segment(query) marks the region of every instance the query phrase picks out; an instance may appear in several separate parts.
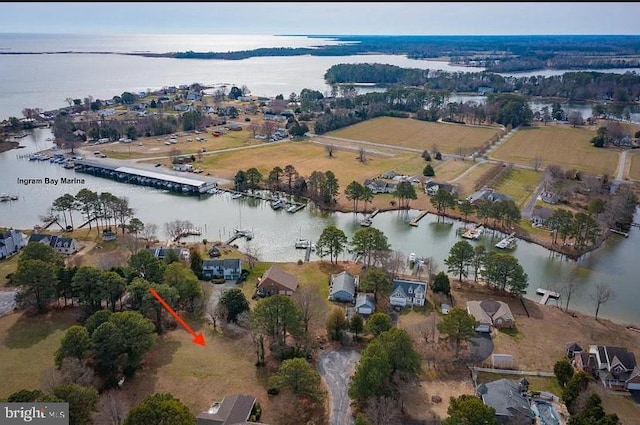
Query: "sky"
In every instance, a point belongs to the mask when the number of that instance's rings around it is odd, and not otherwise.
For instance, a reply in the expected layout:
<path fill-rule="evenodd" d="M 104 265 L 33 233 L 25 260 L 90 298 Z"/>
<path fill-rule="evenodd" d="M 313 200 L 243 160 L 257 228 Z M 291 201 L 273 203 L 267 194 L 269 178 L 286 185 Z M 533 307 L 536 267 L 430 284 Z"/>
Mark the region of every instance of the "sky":
<path fill-rule="evenodd" d="M 105 34 L 139 33 L 154 34 L 309 34 L 326 35 L 330 34 L 443 35 L 497 35 L 568 34 L 638 34 L 637 19 L 640 14 L 640 2 L 511 2 L 507 3 L 433 2 L 305 2 L 290 3 L 278 2 L 176 2 L 162 3 L 118 2 L 44 3 L 0 2 L 0 32 L 37 33 L 82 33 Z"/>

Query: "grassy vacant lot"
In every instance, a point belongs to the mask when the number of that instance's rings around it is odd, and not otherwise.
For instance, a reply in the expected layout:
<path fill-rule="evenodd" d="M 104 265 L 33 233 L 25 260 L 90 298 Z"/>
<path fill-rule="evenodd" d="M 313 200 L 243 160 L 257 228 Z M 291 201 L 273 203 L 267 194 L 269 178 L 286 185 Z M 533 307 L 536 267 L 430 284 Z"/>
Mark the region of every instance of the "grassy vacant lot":
<path fill-rule="evenodd" d="M 432 161 L 430 164 L 434 167 L 435 175 L 434 180 L 440 182 L 447 182 L 457 177 L 475 165 L 477 164 L 470 160 L 449 159 L 445 161 Z M 424 165 L 428 164 L 426 161 Z"/>
<path fill-rule="evenodd" d="M 176 133 L 177 144 L 166 145 L 165 142 L 169 140 L 169 135 L 156 137 L 142 137 L 130 143 L 124 143 L 116 142 L 107 144 L 84 147 L 89 152 L 100 151 L 109 157 L 117 159 L 142 158 L 154 156 L 168 156 L 172 150 L 177 150 L 183 155 L 196 155 L 201 148 L 211 151 L 254 145 L 264 142 L 253 138 L 253 133 L 247 130 L 235 131 L 229 131 L 225 134 L 218 137 L 213 137 L 212 132 L 222 126 L 208 128 L 208 132 L 202 132 L 198 134 L 182 132 Z M 207 141 L 197 141 L 196 137 L 204 137 Z M 188 139 L 193 140 L 188 143 Z"/>
<path fill-rule="evenodd" d="M 455 183 L 458 187 L 459 194 L 459 198 L 465 198 L 470 195 L 475 191 L 474 186 L 477 180 L 490 168 L 494 166 L 494 164 L 488 163 L 476 163 L 476 165 L 469 169 L 468 173 L 460 177 Z M 436 177 L 438 174 L 436 171 Z"/>
<path fill-rule="evenodd" d="M 502 181 L 495 188 L 495 190 L 512 198 L 518 207 L 522 209 L 533 194 L 539 183 L 542 173 L 531 170 L 512 168 Z"/>
<path fill-rule="evenodd" d="M 54 310 L 42 316 L 28 316 L 22 313 L 13 313 L 0 318 L 0 375 L 2 379 L 2 385 L 0 385 L 0 397 L 6 397 L 10 394 L 21 389 L 41 389 L 41 375 L 44 370 L 54 366 L 54 355 L 67 328 L 76 323 L 77 311 L 71 310 Z"/>
<path fill-rule="evenodd" d="M 541 160 L 540 170 L 549 165 L 557 165 L 566 170 L 574 168 L 581 171 L 601 175 L 607 173 L 611 175 L 615 175 L 619 153 L 611 150 L 592 147 L 589 140 L 595 136 L 595 131 L 584 128 L 549 126 L 534 126 L 520 129 L 493 152 L 490 157 L 501 160 L 531 166 L 537 157 Z"/>
<path fill-rule="evenodd" d="M 629 178 L 633 180 L 640 180 L 640 152 L 635 152 L 632 154 L 627 156 L 627 161 L 630 161 Z"/>
<path fill-rule="evenodd" d="M 431 151 L 434 144 L 443 153 L 455 154 L 460 147 L 471 149 L 480 147 L 499 131 L 499 127 L 486 127 L 428 122 L 409 119 L 386 117 L 379 117 L 352 126 L 329 133 L 329 136 L 387 144 Z"/>

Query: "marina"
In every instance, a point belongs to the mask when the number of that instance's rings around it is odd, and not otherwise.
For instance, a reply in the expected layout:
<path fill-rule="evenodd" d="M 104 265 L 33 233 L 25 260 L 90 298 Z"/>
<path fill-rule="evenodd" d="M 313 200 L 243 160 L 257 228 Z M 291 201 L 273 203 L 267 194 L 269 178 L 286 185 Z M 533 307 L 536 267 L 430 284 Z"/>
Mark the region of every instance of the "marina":
<path fill-rule="evenodd" d="M 494 246 L 499 249 L 504 249 L 508 250 L 512 249 L 516 247 L 517 239 L 515 236 L 515 232 L 509 235 L 500 241 Z"/>
<path fill-rule="evenodd" d="M 125 166 L 113 165 L 109 163 L 87 160 L 75 160 L 75 172 L 92 174 L 101 177 L 111 178 L 121 182 L 166 189 L 172 191 L 197 195 L 206 194 L 212 189 L 217 188 L 217 183 L 214 179 L 208 180 L 198 180 L 136 168 Z"/>

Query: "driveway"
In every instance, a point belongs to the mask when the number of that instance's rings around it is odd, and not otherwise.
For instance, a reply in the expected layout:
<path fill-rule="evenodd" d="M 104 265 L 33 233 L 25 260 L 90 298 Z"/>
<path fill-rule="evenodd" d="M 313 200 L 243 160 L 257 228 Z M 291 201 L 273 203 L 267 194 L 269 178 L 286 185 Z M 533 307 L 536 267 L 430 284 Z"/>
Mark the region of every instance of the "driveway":
<path fill-rule="evenodd" d="M 487 359 L 492 353 L 494 346 L 491 337 L 489 333 L 476 332 L 475 336 L 470 338 L 469 342 L 470 352 L 470 360 L 477 363 L 481 362 Z"/>
<path fill-rule="evenodd" d="M 11 313 L 14 309 L 16 305 L 15 300 L 15 296 L 18 291 L 16 290 L 2 290 L 0 293 L 0 316 Z"/>
<path fill-rule="evenodd" d="M 330 350 L 321 354 L 319 358 L 317 367 L 319 373 L 325 382 L 329 393 L 330 408 L 329 423 L 333 425 L 353 425 L 354 421 L 351 413 L 350 400 L 348 393 L 349 380 L 355 369 L 356 364 L 360 358 L 360 353 L 354 350 Z"/>

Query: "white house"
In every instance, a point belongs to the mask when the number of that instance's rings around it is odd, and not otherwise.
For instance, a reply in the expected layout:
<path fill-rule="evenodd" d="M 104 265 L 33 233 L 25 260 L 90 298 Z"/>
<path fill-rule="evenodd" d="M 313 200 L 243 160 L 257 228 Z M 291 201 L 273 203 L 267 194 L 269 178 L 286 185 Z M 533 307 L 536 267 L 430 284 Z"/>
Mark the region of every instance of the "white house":
<path fill-rule="evenodd" d="M 63 254 L 68 255 L 72 254 L 78 251 L 77 242 L 72 238 L 63 237 L 55 235 L 41 234 L 34 234 L 36 233 L 30 235 L 29 239 L 29 243 L 34 242 L 38 242 L 43 243 L 52 247 L 58 252 Z"/>
<path fill-rule="evenodd" d="M 635 355 L 624 347 L 616 346 L 591 345 L 589 348 L 589 353 L 595 356 L 594 372 L 596 376 L 607 389 L 628 390 L 640 390 L 640 369 L 636 363 Z"/>
<path fill-rule="evenodd" d="M 174 170 L 177 171 L 185 172 L 189 172 L 193 171 L 193 165 L 191 164 L 174 164 L 173 167 Z"/>
<path fill-rule="evenodd" d="M 0 232 L 0 260 L 11 256 L 19 252 L 25 245 L 25 235 L 20 231 L 12 229 L 7 230 L 9 231 Z"/>
<path fill-rule="evenodd" d="M 393 306 L 407 307 L 420 306 L 424 306 L 427 292 L 427 283 L 423 281 L 398 279 L 393 279 L 393 287 L 390 296 L 390 304 Z"/>
<path fill-rule="evenodd" d="M 221 260 L 217 259 L 207 260 L 203 261 L 202 270 L 203 278 L 209 279 L 218 277 L 222 277 L 226 280 L 236 280 L 240 279 L 242 268 L 242 263 L 240 259 L 225 259 Z"/>

